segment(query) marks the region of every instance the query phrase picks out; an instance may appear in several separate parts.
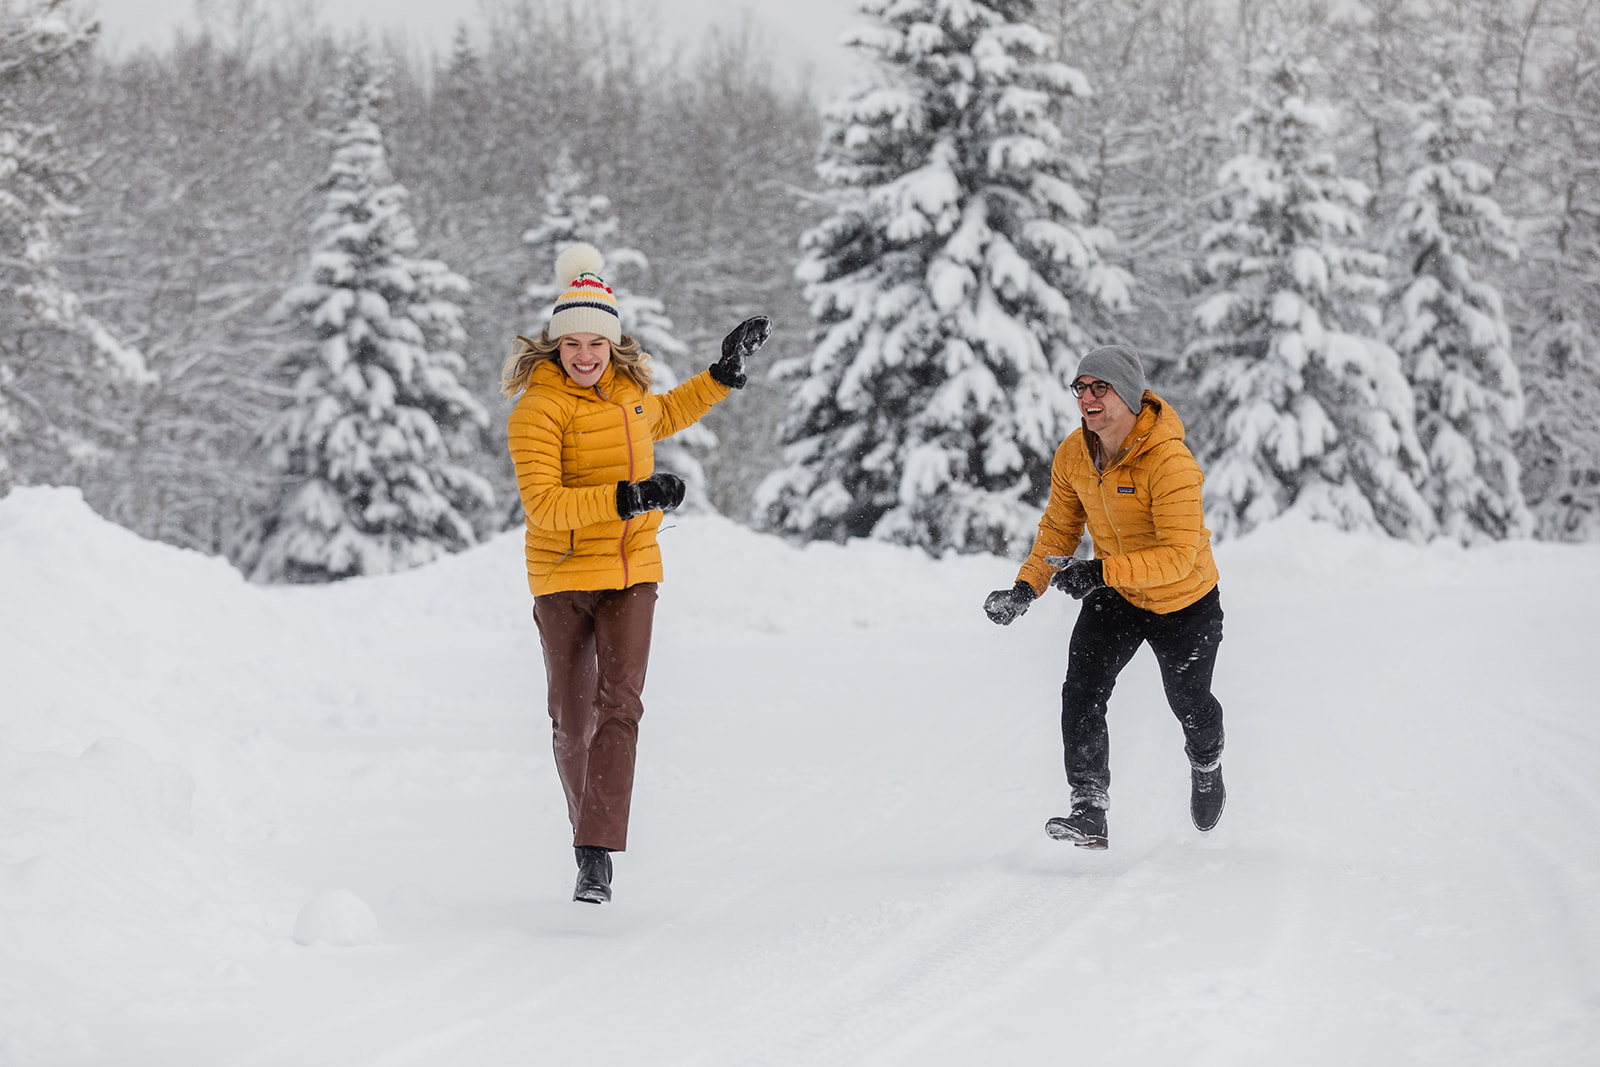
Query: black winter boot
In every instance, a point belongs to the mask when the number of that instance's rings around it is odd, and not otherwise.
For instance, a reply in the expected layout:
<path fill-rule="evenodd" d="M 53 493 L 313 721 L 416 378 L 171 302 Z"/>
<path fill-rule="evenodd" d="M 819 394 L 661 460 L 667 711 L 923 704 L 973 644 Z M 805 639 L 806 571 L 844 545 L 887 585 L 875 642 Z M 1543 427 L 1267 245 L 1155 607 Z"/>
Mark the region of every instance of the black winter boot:
<path fill-rule="evenodd" d="M 1191 766 L 1191 817 L 1196 827 L 1202 831 L 1209 831 L 1219 822 L 1225 803 L 1226 793 L 1219 761 L 1205 766 Z"/>
<path fill-rule="evenodd" d="M 578 874 L 573 897 L 573 901 L 600 904 L 610 901 L 612 896 L 610 885 L 612 877 L 612 863 L 608 849 L 596 846 L 576 846 L 575 851 L 578 868 Z"/>
<path fill-rule="evenodd" d="M 1100 850 L 1108 848 L 1106 810 L 1080 801 L 1074 803 L 1071 814 L 1066 817 L 1053 817 L 1046 822 L 1047 835 L 1057 840 L 1071 841 L 1076 847 Z"/>

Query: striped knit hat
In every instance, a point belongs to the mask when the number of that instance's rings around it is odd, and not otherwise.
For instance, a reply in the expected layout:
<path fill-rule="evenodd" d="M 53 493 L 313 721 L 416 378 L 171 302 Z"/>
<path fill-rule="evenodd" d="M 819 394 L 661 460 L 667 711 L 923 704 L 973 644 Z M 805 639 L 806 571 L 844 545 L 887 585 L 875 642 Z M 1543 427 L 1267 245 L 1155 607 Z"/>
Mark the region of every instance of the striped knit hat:
<path fill-rule="evenodd" d="M 557 280 L 564 290 L 556 302 L 546 331 L 553 340 L 571 333 L 592 333 L 607 338 L 615 344 L 620 344 L 622 336 L 618 307 L 614 292 L 598 274 L 605 264 L 601 253 L 590 244 L 580 243 L 567 248 L 557 260 L 556 269 Z"/>

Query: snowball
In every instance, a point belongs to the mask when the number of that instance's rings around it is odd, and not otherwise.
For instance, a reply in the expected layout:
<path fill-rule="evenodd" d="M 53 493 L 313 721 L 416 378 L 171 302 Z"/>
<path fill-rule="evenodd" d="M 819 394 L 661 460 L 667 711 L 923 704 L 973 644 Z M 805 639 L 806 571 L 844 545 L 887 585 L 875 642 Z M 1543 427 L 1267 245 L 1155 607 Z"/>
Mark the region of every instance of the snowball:
<path fill-rule="evenodd" d="M 372 908 L 352 891 L 340 889 L 328 892 L 314 898 L 301 909 L 293 929 L 293 940 L 299 945 L 308 946 L 320 942 L 343 947 L 378 943 L 379 938 L 378 920 Z"/>

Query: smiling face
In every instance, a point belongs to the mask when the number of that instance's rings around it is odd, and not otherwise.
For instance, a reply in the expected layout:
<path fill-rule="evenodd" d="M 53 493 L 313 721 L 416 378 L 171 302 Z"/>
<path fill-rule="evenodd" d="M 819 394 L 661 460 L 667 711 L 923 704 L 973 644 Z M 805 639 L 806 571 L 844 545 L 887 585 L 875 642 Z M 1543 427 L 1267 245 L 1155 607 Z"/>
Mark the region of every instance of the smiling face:
<path fill-rule="evenodd" d="M 593 386 L 604 374 L 611 360 L 611 343 L 606 337 L 591 333 L 570 333 L 561 337 L 559 344 L 559 359 L 568 376 L 579 385 L 585 387 Z"/>
<path fill-rule="evenodd" d="M 1086 428 L 1097 435 L 1108 453 L 1115 453 L 1132 430 L 1138 417 L 1119 396 L 1114 389 L 1106 388 L 1102 397 L 1095 397 L 1091 388 L 1084 388 L 1078 398 L 1078 406 Z M 1081 387 L 1091 385 L 1099 380 L 1090 375 L 1080 375 L 1074 382 Z"/>

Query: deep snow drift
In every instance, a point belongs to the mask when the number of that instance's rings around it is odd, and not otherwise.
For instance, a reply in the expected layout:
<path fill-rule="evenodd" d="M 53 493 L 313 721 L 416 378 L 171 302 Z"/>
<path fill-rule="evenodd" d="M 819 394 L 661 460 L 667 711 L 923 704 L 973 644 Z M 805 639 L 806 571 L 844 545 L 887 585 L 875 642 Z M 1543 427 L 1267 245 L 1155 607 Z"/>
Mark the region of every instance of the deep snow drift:
<path fill-rule="evenodd" d="M 1600 548 L 1522 544 L 1418 549 L 1285 521 L 1218 550 L 1227 623 L 1216 688 L 1227 710 L 1229 810 L 1208 836 L 1187 825 L 1187 767 L 1148 651 L 1130 665 L 1113 700 L 1111 850 L 1092 854 L 1047 840 L 1042 823 L 1065 808 L 1056 703 L 1075 603 L 1055 593 L 1007 630 L 982 617 L 983 595 L 1012 581 L 1014 564 L 986 557 L 942 560 L 878 544 L 793 548 L 717 518 L 670 519 L 630 852 L 617 858 L 616 903 L 599 909 L 569 902 L 573 870 L 542 704 L 542 674 L 516 535 L 411 574 L 312 589 L 251 587 L 223 563 L 145 542 L 93 516 L 72 491 L 29 489 L 0 500 L 0 1064 L 182 1065 L 641 1064 L 1396 1064 L 1600 1063 L 1600 705 L 1589 682 L 1600 620 Z"/>

